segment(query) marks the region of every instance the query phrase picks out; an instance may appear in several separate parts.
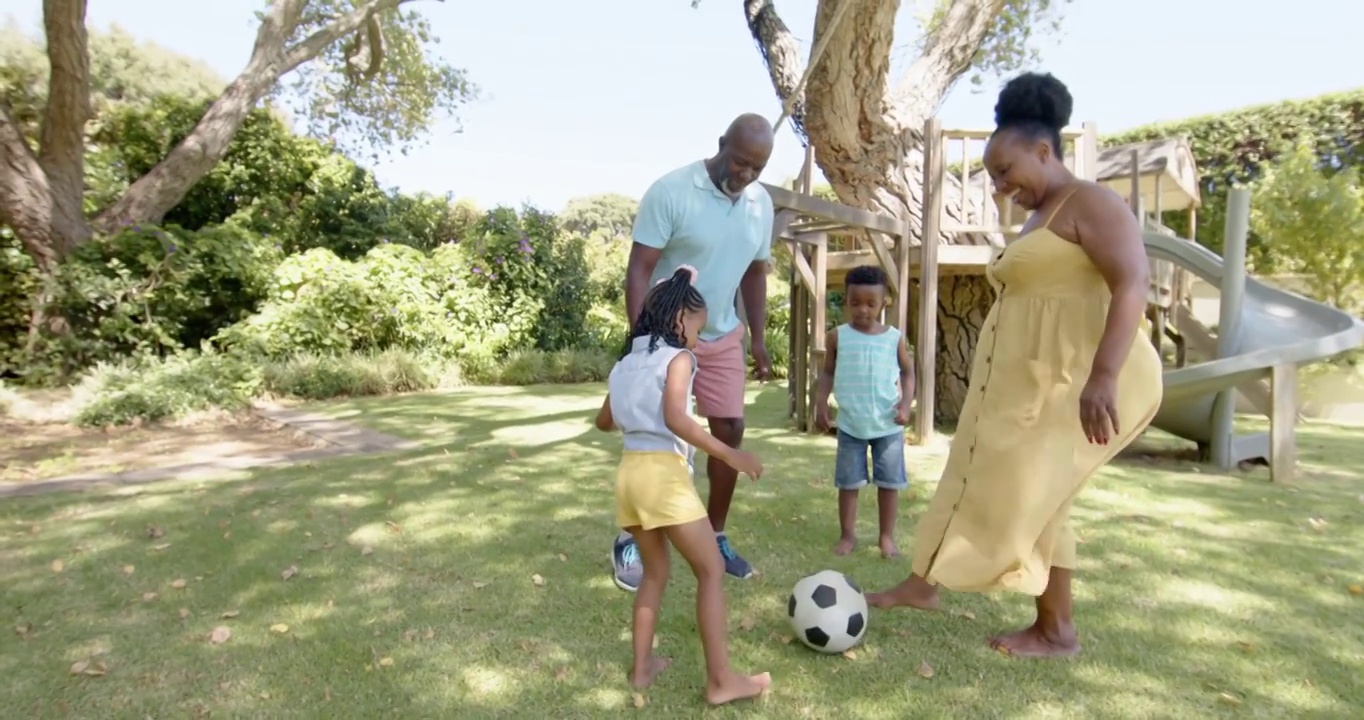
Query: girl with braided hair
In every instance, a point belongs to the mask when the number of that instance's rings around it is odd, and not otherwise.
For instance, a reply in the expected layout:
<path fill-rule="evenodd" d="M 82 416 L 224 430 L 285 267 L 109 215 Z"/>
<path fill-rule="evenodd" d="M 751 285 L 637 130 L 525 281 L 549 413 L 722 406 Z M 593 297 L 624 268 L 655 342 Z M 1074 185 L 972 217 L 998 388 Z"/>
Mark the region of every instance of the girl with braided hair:
<path fill-rule="evenodd" d="M 645 568 L 634 602 L 632 633 L 633 655 L 632 684 L 645 688 L 671 662 L 652 653 L 656 623 L 669 573 L 669 542 L 679 550 L 697 578 L 697 617 L 706 663 L 705 699 L 714 706 L 760 695 L 770 682 L 770 674 L 742 675 L 730 669 L 727 641 L 727 612 L 722 584 L 725 568 L 707 512 L 691 479 L 695 447 L 756 480 L 764 469 L 756 456 L 720 442 L 692 418 L 692 385 L 697 363 L 692 353 L 707 318 L 706 304 L 694 285 L 696 269 L 682 265 L 670 277 L 660 280 L 645 296 L 641 313 L 608 380 L 608 393 L 596 418 L 596 427 L 603 431 L 622 430 L 624 448 L 616 479 L 616 514 L 618 525 L 637 540 Z"/>

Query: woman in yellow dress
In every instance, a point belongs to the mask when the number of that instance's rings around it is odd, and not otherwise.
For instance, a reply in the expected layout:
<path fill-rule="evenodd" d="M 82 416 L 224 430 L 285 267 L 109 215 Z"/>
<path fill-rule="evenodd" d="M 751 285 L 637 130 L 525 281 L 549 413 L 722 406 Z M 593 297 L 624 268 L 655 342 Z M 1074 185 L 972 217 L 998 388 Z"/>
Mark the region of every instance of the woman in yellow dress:
<path fill-rule="evenodd" d="M 1028 73 L 1012 79 L 1001 91 L 995 109 L 996 129 L 987 144 L 984 162 L 997 191 L 1032 213 L 1019 234 L 993 261 L 986 272 L 997 296 L 977 343 L 968 394 L 943 474 L 928 509 L 917 525 L 911 577 L 887 591 L 867 595 L 874 606 L 937 609 L 939 586 L 964 592 L 1014 591 L 1036 596 L 1037 618 L 1030 627 L 990 639 L 994 648 L 1018 656 L 1058 656 L 1078 654 L 1080 646 L 1073 622 L 1071 580 L 1076 560 L 1076 540 L 1067 523 L 1071 503 L 1090 477 L 1148 427 L 1162 399 L 1162 361 L 1142 330 L 1150 271 L 1139 224 L 1123 200 L 1109 189 L 1077 178 L 1063 165 L 1061 129 L 1069 122 L 1073 102 L 1067 88 L 1052 75 Z"/>

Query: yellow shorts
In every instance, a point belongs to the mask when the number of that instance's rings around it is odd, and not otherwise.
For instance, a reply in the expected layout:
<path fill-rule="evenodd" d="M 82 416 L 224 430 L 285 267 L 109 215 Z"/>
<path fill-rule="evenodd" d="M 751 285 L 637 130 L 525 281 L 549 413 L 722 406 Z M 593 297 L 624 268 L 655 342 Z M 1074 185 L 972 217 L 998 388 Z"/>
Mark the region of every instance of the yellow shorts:
<path fill-rule="evenodd" d="M 622 528 L 640 527 L 647 530 L 684 524 L 708 517 L 707 511 L 692 481 L 686 459 L 672 452 L 624 451 L 618 468 L 615 493 L 617 523 Z"/>

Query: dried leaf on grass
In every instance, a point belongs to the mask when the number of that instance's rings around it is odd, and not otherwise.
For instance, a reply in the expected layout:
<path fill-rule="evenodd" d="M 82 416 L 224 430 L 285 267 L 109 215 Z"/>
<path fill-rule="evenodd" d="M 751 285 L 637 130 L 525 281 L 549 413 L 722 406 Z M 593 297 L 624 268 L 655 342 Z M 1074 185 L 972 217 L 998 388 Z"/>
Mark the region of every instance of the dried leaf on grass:
<path fill-rule="evenodd" d="M 935 673 L 934 669 L 925 661 L 922 660 L 916 672 L 921 677 L 927 679 L 934 677 Z"/>
<path fill-rule="evenodd" d="M 231 630 L 225 626 L 218 626 L 213 629 L 208 637 L 211 644 L 220 644 L 226 642 L 231 636 Z"/>
<path fill-rule="evenodd" d="M 104 676 L 107 672 L 107 667 L 104 662 L 97 661 L 92 663 L 88 658 L 74 662 L 70 667 L 68 672 L 73 675 L 96 676 Z"/>
<path fill-rule="evenodd" d="M 282 572 L 281 575 L 282 579 L 286 581 L 298 575 L 299 571 L 296 565 L 291 565 Z"/>

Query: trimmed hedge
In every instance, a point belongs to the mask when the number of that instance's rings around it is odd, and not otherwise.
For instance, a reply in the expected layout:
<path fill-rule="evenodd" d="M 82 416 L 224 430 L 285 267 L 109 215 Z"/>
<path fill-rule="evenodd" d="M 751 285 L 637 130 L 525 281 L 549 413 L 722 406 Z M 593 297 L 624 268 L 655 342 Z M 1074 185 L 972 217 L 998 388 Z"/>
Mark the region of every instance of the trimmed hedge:
<path fill-rule="evenodd" d="M 1234 184 L 1255 182 L 1268 162 L 1303 138 L 1314 145 L 1323 170 L 1328 173 L 1343 168 L 1364 166 L 1364 88 L 1351 91 L 1237 109 L 1230 112 L 1146 125 L 1100 139 L 1103 148 L 1162 138 L 1183 136 L 1190 143 L 1200 174 L 1203 207 L 1199 209 L 1197 219 L 1198 242 L 1220 253 L 1222 248 L 1226 194 Z M 1251 234 L 1249 256 L 1257 272 L 1274 272 L 1276 263 L 1266 239 Z M 1187 227 L 1187 211 L 1168 213 L 1165 224 L 1175 228 Z"/>

